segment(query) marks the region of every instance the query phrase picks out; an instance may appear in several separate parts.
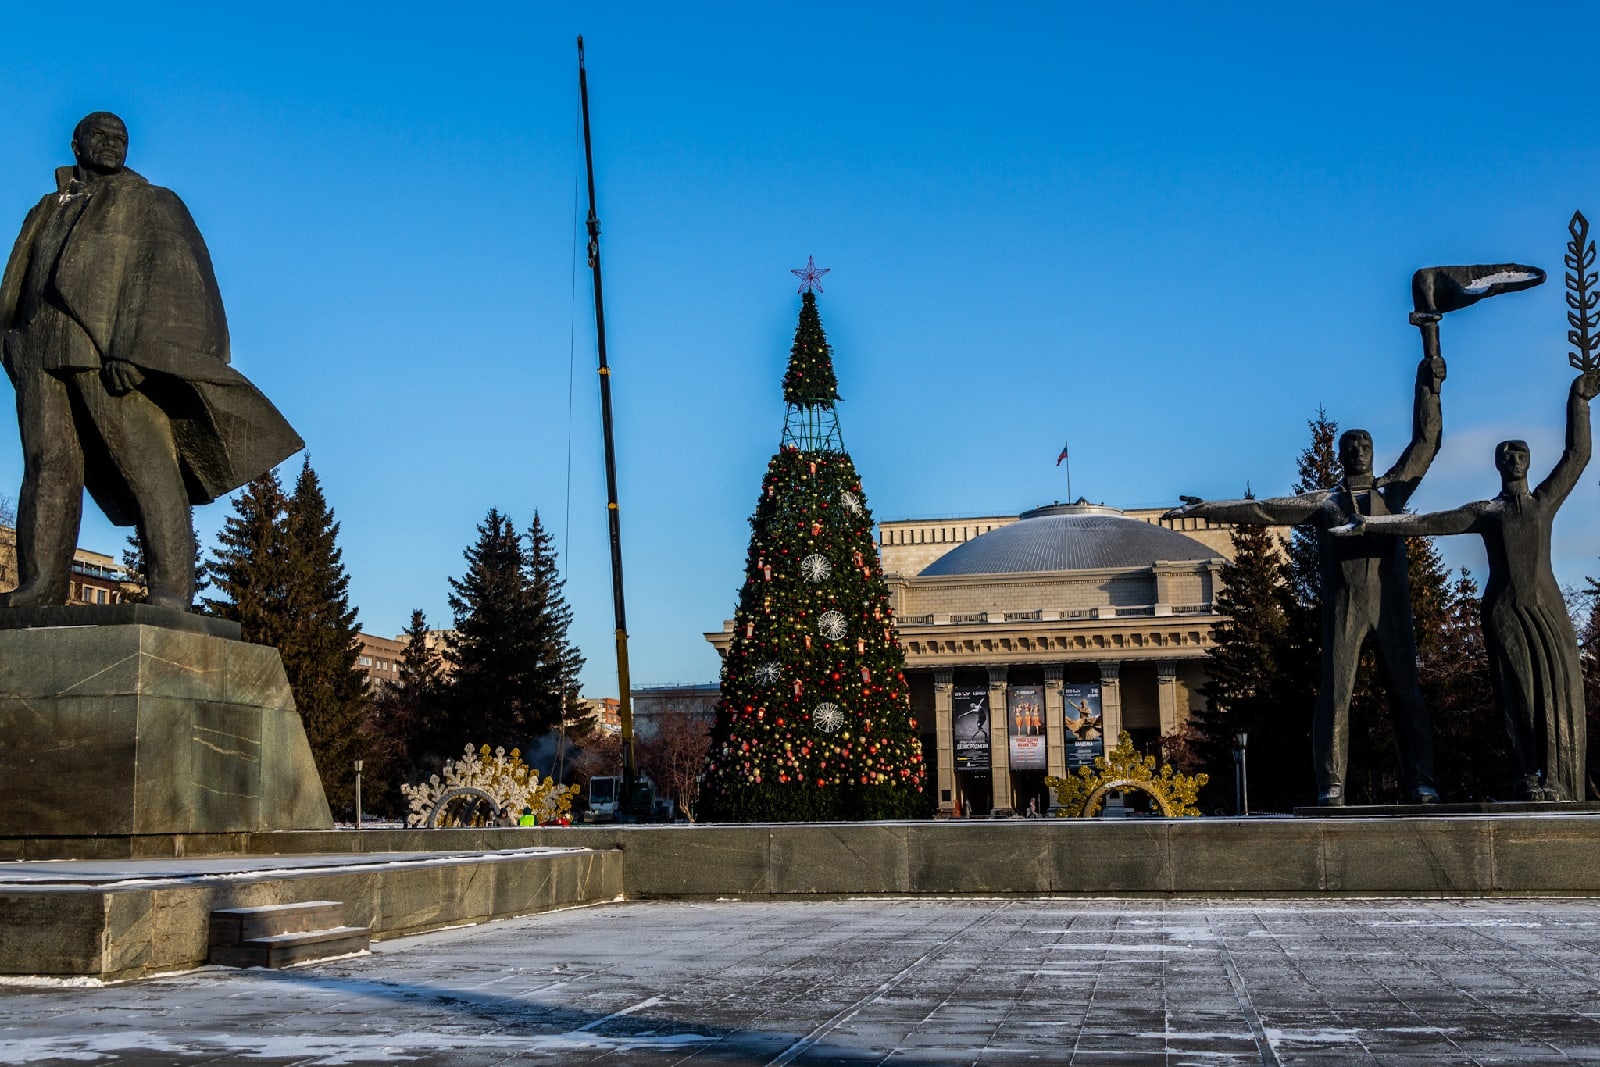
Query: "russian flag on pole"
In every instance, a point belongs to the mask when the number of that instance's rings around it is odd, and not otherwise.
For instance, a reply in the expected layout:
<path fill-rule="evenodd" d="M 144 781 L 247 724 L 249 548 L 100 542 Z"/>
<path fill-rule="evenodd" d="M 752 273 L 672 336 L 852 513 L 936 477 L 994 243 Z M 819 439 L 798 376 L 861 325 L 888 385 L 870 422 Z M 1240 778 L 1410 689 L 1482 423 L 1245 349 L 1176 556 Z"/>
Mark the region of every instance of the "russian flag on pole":
<path fill-rule="evenodd" d="M 1055 466 L 1060 466 L 1062 462 L 1068 459 L 1068 448 L 1065 442 L 1056 462 Z"/>

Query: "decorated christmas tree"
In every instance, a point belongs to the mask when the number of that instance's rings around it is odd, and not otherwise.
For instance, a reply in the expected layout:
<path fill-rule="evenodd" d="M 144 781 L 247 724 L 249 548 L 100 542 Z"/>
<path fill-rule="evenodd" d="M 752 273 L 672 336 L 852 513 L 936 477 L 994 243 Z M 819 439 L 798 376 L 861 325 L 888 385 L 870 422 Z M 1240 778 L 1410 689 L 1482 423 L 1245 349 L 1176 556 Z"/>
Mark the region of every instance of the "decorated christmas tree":
<path fill-rule="evenodd" d="M 821 271 L 810 265 L 801 275 L 802 305 L 783 390 L 787 407 L 781 450 L 771 459 L 751 525 L 752 534 L 700 796 L 699 811 L 704 821 L 789 821 L 903 818 L 924 814 L 926 774 L 884 579 L 872 537 L 873 523 L 857 473 L 840 437 L 835 402 L 839 400 L 831 353 L 815 303 Z"/>

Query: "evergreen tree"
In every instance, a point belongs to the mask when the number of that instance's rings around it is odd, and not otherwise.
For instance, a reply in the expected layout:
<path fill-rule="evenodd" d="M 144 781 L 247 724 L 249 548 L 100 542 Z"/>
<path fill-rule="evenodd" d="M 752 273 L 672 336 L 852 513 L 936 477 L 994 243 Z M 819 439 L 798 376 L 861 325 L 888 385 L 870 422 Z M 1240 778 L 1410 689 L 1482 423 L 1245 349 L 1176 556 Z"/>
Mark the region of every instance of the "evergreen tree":
<path fill-rule="evenodd" d="M 1600 750 L 1600 580 L 1589 576 L 1583 594 L 1587 608 L 1577 628 L 1580 645 L 1580 660 L 1584 686 L 1587 734 L 1587 764 L 1588 794 L 1591 798 L 1600 797 Z"/>
<path fill-rule="evenodd" d="M 423 610 L 413 610 L 393 681 L 377 684 L 371 704 L 371 711 L 362 732 L 366 763 L 365 776 L 375 813 L 397 815 L 407 808 L 399 787 L 402 783 L 414 783 L 439 770 L 452 753 L 436 751 L 432 739 L 444 689 L 442 666 L 438 653 L 429 643 L 429 631 Z"/>
<path fill-rule="evenodd" d="M 1419 674 L 1434 726 L 1436 757 L 1436 786 L 1446 801 L 1473 801 L 1508 795 L 1506 732 L 1493 698 L 1487 652 L 1481 628 L 1481 597 L 1469 571 L 1463 567 L 1450 585 L 1444 615 L 1433 635 L 1426 637 L 1419 618 Z"/>
<path fill-rule="evenodd" d="M 274 469 L 247 484 L 233 500 L 234 512 L 226 520 L 218 544 L 204 571 L 219 596 L 203 598 L 207 613 L 241 623 L 243 641 L 280 648 L 287 626 L 288 547 L 284 535 L 288 500 Z"/>
<path fill-rule="evenodd" d="M 1183 731 L 1184 770 L 1210 775 L 1203 802 L 1209 810 L 1234 810 L 1235 775 L 1230 773 L 1237 730 L 1249 731 L 1251 808 L 1260 811 L 1287 811 L 1303 801 L 1309 767 L 1309 716 L 1287 714 L 1283 703 L 1284 663 L 1289 654 L 1290 620 L 1293 607 L 1288 566 L 1276 535 L 1267 526 L 1239 525 L 1231 533 L 1234 557 L 1221 571 L 1215 610 L 1226 618 L 1215 630 L 1213 647 L 1207 652 L 1206 708 L 1191 716 Z"/>
<path fill-rule="evenodd" d="M 585 659 L 569 639 L 571 616 L 551 537 L 536 514 L 524 541 L 509 517 L 492 508 L 479 528 L 476 542 L 465 551 L 468 569 L 461 579 L 451 579 L 450 604 L 456 619 L 446 652 L 454 668 L 442 701 L 444 713 L 429 734 L 431 750 L 454 758 L 467 743 L 527 748 L 541 736 L 577 716 L 578 680 Z"/>
<path fill-rule="evenodd" d="M 1284 731 L 1307 739 L 1299 753 L 1289 753 L 1281 771 L 1286 781 L 1294 783 L 1273 799 L 1278 809 L 1315 801 L 1314 775 L 1310 742 L 1311 726 L 1320 681 L 1321 619 L 1322 596 L 1318 532 L 1310 526 L 1295 526 L 1288 532 L 1286 577 L 1288 585 L 1286 641 L 1279 656 L 1280 674 L 1276 687 Z M 1320 406 L 1315 417 L 1307 422 L 1311 440 L 1296 459 L 1297 477 L 1290 490 L 1295 495 L 1333 488 L 1343 476 L 1337 453 L 1338 426 Z M 1252 782 L 1264 760 L 1256 758 L 1249 761 Z M 1263 794 L 1262 804 L 1265 808 L 1268 794 Z"/>
<path fill-rule="evenodd" d="M 782 446 L 770 462 L 754 514 L 745 570 L 699 799 L 699 816 L 707 821 L 784 821 L 899 818 L 924 812 L 925 769 L 885 583 L 872 536 L 873 523 L 856 470 L 840 439 L 834 403 L 838 390 L 813 291 L 805 291 L 784 385 L 787 408 Z"/>
<path fill-rule="evenodd" d="M 446 716 L 436 736 L 442 752 L 458 754 L 467 743 L 524 747 L 535 731 L 532 712 L 539 704 L 533 681 L 540 643 L 533 602 L 529 593 L 523 544 L 510 518 L 491 508 L 477 530 L 477 541 L 463 553 L 469 567 L 461 579 L 450 578 L 454 630 L 447 640 L 447 654 L 454 667 Z"/>
<path fill-rule="evenodd" d="M 330 803 L 336 810 L 353 809 L 353 760 L 362 756 L 361 733 L 369 711 L 365 674 L 358 668 L 359 628 L 348 595 L 349 580 L 337 541 L 340 527 L 324 495 L 318 476 L 306 459 L 285 510 L 283 530 L 289 567 L 284 604 L 287 615 L 284 638 L 278 646 Z"/>
<path fill-rule="evenodd" d="M 360 755 L 359 736 L 366 713 L 365 678 L 357 668 L 356 613 L 348 603 L 348 580 L 337 543 L 338 526 L 309 461 L 304 463 L 292 496 L 286 496 L 274 470 L 246 485 L 237 497 L 205 572 L 220 596 L 204 600 L 209 613 L 240 622 L 243 640 L 277 648 L 331 805 L 338 811 L 353 810 L 353 759 Z"/>
<path fill-rule="evenodd" d="M 538 653 L 531 672 L 528 720 L 533 729 L 541 731 L 565 724 L 578 714 L 579 678 L 585 662 L 583 655 L 571 642 L 569 634 L 573 614 L 564 596 L 564 581 L 561 576 L 552 539 L 536 511 L 526 536 L 525 575 Z"/>

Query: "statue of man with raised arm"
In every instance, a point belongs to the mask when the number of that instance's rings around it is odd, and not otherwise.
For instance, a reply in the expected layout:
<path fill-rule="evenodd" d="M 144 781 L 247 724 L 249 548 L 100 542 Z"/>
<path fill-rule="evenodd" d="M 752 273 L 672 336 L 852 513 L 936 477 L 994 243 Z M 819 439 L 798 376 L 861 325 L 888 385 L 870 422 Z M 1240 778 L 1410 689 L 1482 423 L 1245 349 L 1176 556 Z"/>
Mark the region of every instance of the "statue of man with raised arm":
<path fill-rule="evenodd" d="M 76 164 L 56 170 L 57 187 L 28 213 L 0 283 L 0 357 L 15 388 L 25 468 L 17 518 L 18 589 L 0 596 L 0 607 L 66 604 L 85 487 L 115 525 L 135 525 L 143 549 L 150 604 L 188 611 L 195 591 L 195 543 L 188 512 L 264 473 L 303 446 L 301 440 L 267 399 L 230 365 L 226 319 L 207 248 L 182 201 L 171 191 L 151 184 L 124 165 L 128 146 L 127 126 L 114 114 L 95 111 L 77 125 L 70 144 Z"/>
<path fill-rule="evenodd" d="M 1373 476 L 1373 441 L 1366 430 L 1352 429 L 1341 435 L 1338 446 L 1344 476 L 1336 487 L 1287 498 L 1197 502 L 1168 512 L 1169 517 L 1197 517 L 1240 524 L 1307 525 L 1317 528 L 1321 584 L 1321 678 L 1313 724 L 1313 754 L 1320 805 L 1343 805 L 1348 755 L 1349 707 L 1363 644 L 1370 639 L 1389 688 L 1404 795 L 1414 803 L 1435 803 L 1432 732 L 1419 686 L 1404 539 L 1373 536 L 1335 537 L 1329 531 L 1351 523 L 1354 515 L 1384 515 L 1401 512 L 1439 450 L 1442 427 L 1440 392 L 1447 371 L 1437 349 L 1437 314 L 1432 323 L 1423 323 L 1426 353 L 1417 370 L 1411 442 L 1394 465 L 1381 476 Z"/>

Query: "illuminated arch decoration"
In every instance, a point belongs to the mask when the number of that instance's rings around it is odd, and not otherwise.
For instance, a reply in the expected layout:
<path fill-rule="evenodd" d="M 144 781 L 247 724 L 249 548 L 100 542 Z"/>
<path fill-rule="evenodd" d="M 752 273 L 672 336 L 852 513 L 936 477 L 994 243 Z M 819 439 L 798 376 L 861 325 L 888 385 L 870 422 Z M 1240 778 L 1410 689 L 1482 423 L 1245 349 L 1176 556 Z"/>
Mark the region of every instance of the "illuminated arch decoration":
<path fill-rule="evenodd" d="M 1157 773 L 1155 756 L 1140 756 L 1134 748 L 1130 735 L 1125 731 L 1119 734 L 1117 747 L 1107 755 L 1096 758 L 1094 768 L 1080 767 L 1076 776 L 1064 778 L 1050 776 L 1045 781 L 1055 794 L 1058 806 L 1056 816 L 1088 818 L 1098 815 L 1108 793 L 1121 791 L 1137 791 L 1148 795 L 1164 817 L 1199 816 L 1198 791 L 1210 780 L 1206 774 L 1191 776 L 1178 773 L 1169 765 L 1163 765 Z"/>
<path fill-rule="evenodd" d="M 540 823 L 547 823 L 568 812 L 578 787 L 561 785 L 524 763 L 518 750 L 467 745 L 461 758 L 446 763 L 442 772 L 417 785 L 401 785 L 401 790 L 411 803 L 407 823 L 410 827 L 483 826 L 514 819 L 526 810 L 532 812 Z"/>

